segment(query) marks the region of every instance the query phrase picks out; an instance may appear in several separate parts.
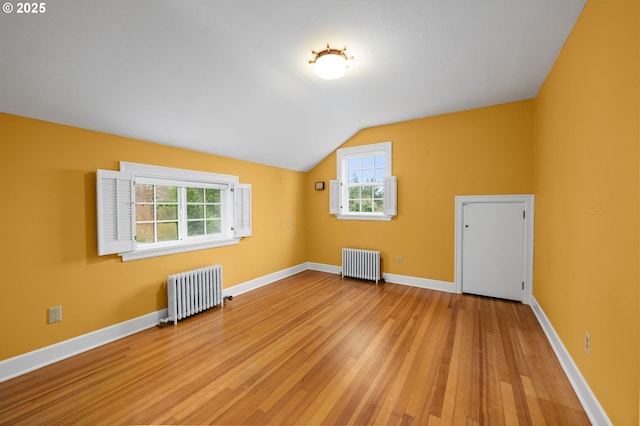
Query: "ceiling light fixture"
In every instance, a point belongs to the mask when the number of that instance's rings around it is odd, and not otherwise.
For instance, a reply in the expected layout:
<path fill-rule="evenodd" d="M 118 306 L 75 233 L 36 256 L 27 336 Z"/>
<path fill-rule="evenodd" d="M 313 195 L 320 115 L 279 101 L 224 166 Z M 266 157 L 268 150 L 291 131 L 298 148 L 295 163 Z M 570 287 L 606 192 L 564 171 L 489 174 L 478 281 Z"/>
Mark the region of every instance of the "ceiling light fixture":
<path fill-rule="evenodd" d="M 316 57 L 308 62 L 311 64 L 315 64 L 316 74 L 321 78 L 329 80 L 340 78 L 346 73 L 347 65 L 347 60 L 352 60 L 354 57 L 347 57 L 346 53 L 346 46 L 342 49 L 332 49 L 328 43 L 326 49 L 319 52 L 312 50 L 311 52 Z"/>

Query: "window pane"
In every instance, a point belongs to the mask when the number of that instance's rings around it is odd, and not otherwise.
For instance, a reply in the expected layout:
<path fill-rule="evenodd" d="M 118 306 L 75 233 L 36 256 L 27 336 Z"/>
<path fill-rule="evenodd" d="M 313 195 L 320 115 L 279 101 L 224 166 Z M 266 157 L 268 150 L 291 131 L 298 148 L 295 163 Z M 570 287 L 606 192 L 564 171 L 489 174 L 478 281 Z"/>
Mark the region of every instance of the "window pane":
<path fill-rule="evenodd" d="M 362 160 L 363 168 L 373 168 L 374 166 L 374 157 L 370 157 L 364 157 Z"/>
<path fill-rule="evenodd" d="M 362 199 L 371 199 L 372 197 L 373 190 L 371 186 L 365 186 L 363 187 L 362 188 Z"/>
<path fill-rule="evenodd" d="M 145 184 L 135 184 L 135 202 L 153 202 L 153 185 Z"/>
<path fill-rule="evenodd" d="M 153 213 L 154 205 L 152 204 L 136 204 L 136 221 L 152 221 L 154 218 L 154 211 Z"/>
<path fill-rule="evenodd" d="M 204 200 L 204 188 L 196 188 L 188 187 L 186 188 L 187 196 L 187 202 L 191 203 L 192 202 L 203 202 Z"/>
<path fill-rule="evenodd" d="M 374 189 L 374 199 L 383 199 L 384 197 L 384 187 L 382 186 L 375 186 Z"/>
<path fill-rule="evenodd" d="M 360 169 L 362 168 L 361 158 L 354 158 L 348 160 L 348 171 Z"/>
<path fill-rule="evenodd" d="M 206 208 L 206 218 L 220 218 L 221 216 L 221 206 L 219 205 L 207 205 Z"/>
<path fill-rule="evenodd" d="M 172 241 L 178 239 L 178 222 L 168 222 L 166 223 L 157 223 L 157 233 L 158 231 L 157 240 L 160 241 Z"/>
<path fill-rule="evenodd" d="M 364 199 L 362 200 L 361 211 L 364 212 L 372 212 L 372 200 L 364 200 Z"/>
<path fill-rule="evenodd" d="M 375 181 L 378 182 L 383 182 L 386 173 L 386 169 L 382 168 L 376 168 L 375 171 Z"/>
<path fill-rule="evenodd" d="M 177 202 L 177 187 L 173 186 L 156 186 L 156 202 Z"/>
<path fill-rule="evenodd" d="M 359 199 L 360 197 L 360 187 L 351 187 L 353 188 L 349 188 L 349 199 Z"/>
<path fill-rule="evenodd" d="M 206 202 L 209 203 L 220 203 L 220 190 L 218 189 L 206 189 Z"/>
<path fill-rule="evenodd" d="M 151 243 L 155 242 L 154 237 L 154 228 L 153 223 L 136 223 L 136 241 L 139 243 Z"/>
<path fill-rule="evenodd" d="M 178 220 L 178 206 L 174 204 L 167 205 L 163 204 L 159 204 L 157 207 L 157 220 Z"/>
<path fill-rule="evenodd" d="M 358 171 L 350 171 L 349 176 L 349 183 L 357 183 L 362 182 L 362 174 L 361 176 L 362 171 L 360 170 L 356 170 Z"/>
<path fill-rule="evenodd" d="M 189 221 L 188 224 L 188 236 L 193 236 L 204 235 L 204 221 Z"/>
<path fill-rule="evenodd" d="M 375 167 L 378 168 L 385 168 L 386 166 L 386 157 L 385 155 L 375 156 Z"/>
<path fill-rule="evenodd" d="M 362 173 L 363 181 L 361 182 L 374 182 L 375 177 L 374 174 L 374 169 L 364 169 Z"/>
<path fill-rule="evenodd" d="M 193 219 L 204 218 L 204 205 L 187 205 L 187 219 Z"/>
<path fill-rule="evenodd" d="M 221 221 L 219 220 L 207 220 L 206 223 L 206 233 L 209 234 L 217 234 L 221 233 Z"/>
<path fill-rule="evenodd" d="M 350 200 L 349 203 L 349 212 L 360 212 L 360 200 Z"/>
<path fill-rule="evenodd" d="M 374 212 L 379 213 L 385 212 L 384 211 L 384 201 L 379 199 L 375 199 L 374 202 Z"/>

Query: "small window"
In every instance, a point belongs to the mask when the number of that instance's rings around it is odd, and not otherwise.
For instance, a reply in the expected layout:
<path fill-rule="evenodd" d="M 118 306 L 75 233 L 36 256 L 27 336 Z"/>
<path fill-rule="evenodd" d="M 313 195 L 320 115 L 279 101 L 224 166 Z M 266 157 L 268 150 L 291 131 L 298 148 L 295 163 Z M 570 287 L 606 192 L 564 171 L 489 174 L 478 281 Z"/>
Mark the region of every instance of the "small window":
<path fill-rule="evenodd" d="M 330 213 L 335 214 L 341 219 L 384 220 L 389 220 L 396 215 L 396 178 L 391 175 L 391 142 L 385 142 L 376 144 L 337 149 L 337 180 L 331 182 L 330 191 Z"/>
<path fill-rule="evenodd" d="M 236 176 L 224 175 L 122 162 L 120 172 L 98 170 L 98 255 L 119 253 L 125 261 L 238 243 L 240 238 L 251 235 L 251 208 L 250 185 L 239 184 Z"/>

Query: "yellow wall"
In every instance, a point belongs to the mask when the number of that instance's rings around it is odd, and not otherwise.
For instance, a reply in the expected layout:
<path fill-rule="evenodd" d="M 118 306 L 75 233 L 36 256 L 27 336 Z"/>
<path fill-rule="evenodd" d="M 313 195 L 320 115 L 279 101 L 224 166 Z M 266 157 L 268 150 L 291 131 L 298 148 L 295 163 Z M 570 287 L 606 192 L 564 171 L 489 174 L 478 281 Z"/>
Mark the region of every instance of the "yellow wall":
<path fill-rule="evenodd" d="M 639 266 L 639 118 L 640 3 L 636 1 L 598 1 L 590 0 L 563 49 L 535 102 L 534 165 L 534 186 L 536 198 L 535 269 L 534 295 L 609 417 L 616 424 L 635 424 L 638 420 Z M 584 332 L 590 332 L 592 347 L 590 356 L 584 351 Z"/>
<path fill-rule="evenodd" d="M 390 222 L 382 222 L 339 220 L 329 214 L 329 190 L 315 192 L 308 195 L 307 224 L 309 261 L 340 266 L 341 247 L 352 247 L 382 250 L 383 272 L 444 281 L 453 282 L 454 264 L 454 251 L 455 195 L 529 194 L 533 192 L 532 151 L 533 101 L 518 102 L 365 129 L 353 136 L 342 147 L 392 141 L 392 173 L 398 177 L 398 215 Z M 316 180 L 327 182 L 336 178 L 336 156 L 334 152 L 308 173 L 307 186 L 311 188 Z M 397 263 L 397 256 L 403 256 L 402 264 Z"/>
<path fill-rule="evenodd" d="M 2 265 L 2 300 L 6 302 L 0 311 L 0 360 L 8 358 L 165 308 L 167 304 L 164 284 L 168 274 L 211 264 L 223 264 L 224 284 L 228 287 L 302 263 L 306 260 L 303 220 L 306 188 L 304 174 L 287 170 L 210 155 L 0 113 L 0 178 L 3 182 L 1 216 L 3 225 L 3 242 L 0 246 Z M 253 236 L 244 239 L 237 245 L 123 263 L 118 255 L 97 257 L 95 169 L 119 170 L 119 160 L 236 175 L 242 183 L 253 184 Z M 47 325 L 47 307 L 63 306 L 63 322 Z"/>

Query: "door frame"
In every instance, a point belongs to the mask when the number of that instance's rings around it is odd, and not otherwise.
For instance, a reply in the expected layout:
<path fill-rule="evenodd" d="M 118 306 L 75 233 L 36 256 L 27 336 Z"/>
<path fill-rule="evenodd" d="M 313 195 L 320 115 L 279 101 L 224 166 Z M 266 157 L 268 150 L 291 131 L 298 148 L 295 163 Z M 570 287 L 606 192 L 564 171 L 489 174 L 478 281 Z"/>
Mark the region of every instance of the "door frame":
<path fill-rule="evenodd" d="M 461 294 L 463 290 L 462 285 L 463 246 L 462 242 L 464 226 L 463 219 L 463 207 L 465 204 L 480 203 L 509 203 L 520 202 L 524 204 L 525 217 L 524 224 L 524 290 L 522 304 L 532 305 L 533 281 L 534 228 L 534 195 L 530 194 L 522 195 L 495 195 L 473 196 L 455 196 L 455 248 L 454 263 L 455 267 L 454 274 L 455 292 Z"/>

